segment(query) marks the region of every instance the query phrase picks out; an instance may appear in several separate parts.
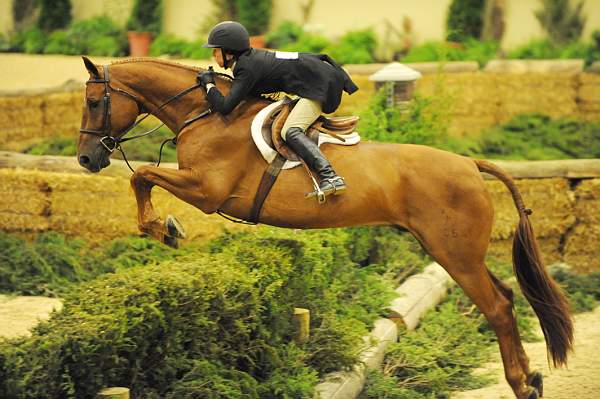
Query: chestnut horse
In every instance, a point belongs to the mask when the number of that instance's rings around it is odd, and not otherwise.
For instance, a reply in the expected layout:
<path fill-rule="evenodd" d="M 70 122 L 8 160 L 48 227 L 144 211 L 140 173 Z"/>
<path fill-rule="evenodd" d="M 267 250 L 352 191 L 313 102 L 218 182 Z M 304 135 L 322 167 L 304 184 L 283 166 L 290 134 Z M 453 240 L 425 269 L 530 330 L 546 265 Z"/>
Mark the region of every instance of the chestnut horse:
<path fill-rule="evenodd" d="M 490 173 L 502 181 L 511 192 L 519 219 L 513 245 L 514 269 L 522 290 L 537 315 L 545 337 L 549 354 L 555 366 L 564 365 L 572 348 L 573 328 L 567 302 L 559 287 L 545 271 L 522 198 L 511 176 L 494 164 L 419 145 L 386 144 L 366 141 L 350 147 L 324 145 L 323 152 L 346 181 L 349 190 L 343 195 L 330 197 L 325 204 L 303 198 L 305 193 L 312 190 L 311 182 L 301 167 L 283 171 L 264 204 L 260 219 L 261 223 L 282 227 L 307 229 L 365 225 L 388 225 L 399 226 L 411 232 L 434 259 L 445 268 L 485 316 L 497 335 L 507 380 L 518 399 L 533 399 L 542 396 L 542 375 L 529 369 L 528 359 L 522 347 L 513 310 L 513 291 L 486 268 L 485 259 L 492 229 L 493 205 L 480 172 Z M 164 223 L 152 207 L 151 191 L 154 186 L 162 187 L 180 199 L 209 214 L 219 211 L 238 218 L 247 219 L 262 175 L 267 165 L 251 139 L 250 126 L 252 119 L 270 101 L 258 98 L 248 98 L 229 115 L 210 114 L 190 124 L 183 123 L 209 108 L 204 91 L 199 88 L 173 100 L 175 95 L 194 85 L 198 69 L 162 60 L 134 59 L 116 62 L 107 67 L 97 66 L 84 56 L 84 63 L 89 73 L 78 153 L 79 163 L 93 173 L 109 165 L 110 151 L 142 110 L 147 110 L 178 134 L 177 143 L 178 170 L 147 166 L 139 167 L 130 178 L 137 202 L 139 229 L 159 240 L 170 242 L 183 234 Z M 232 82 L 221 76 L 216 85 L 226 94 Z"/>

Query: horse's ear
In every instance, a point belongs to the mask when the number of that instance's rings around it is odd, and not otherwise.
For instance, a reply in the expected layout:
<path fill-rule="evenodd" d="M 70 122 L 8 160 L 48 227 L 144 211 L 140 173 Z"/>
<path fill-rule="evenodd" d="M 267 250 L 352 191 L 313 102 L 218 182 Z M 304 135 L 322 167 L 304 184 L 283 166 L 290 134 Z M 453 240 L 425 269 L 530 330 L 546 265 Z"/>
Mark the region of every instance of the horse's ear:
<path fill-rule="evenodd" d="M 82 58 L 86 67 L 86 68 L 92 77 L 96 78 L 100 78 L 99 72 L 95 64 L 88 58 L 84 56 L 82 56 Z"/>

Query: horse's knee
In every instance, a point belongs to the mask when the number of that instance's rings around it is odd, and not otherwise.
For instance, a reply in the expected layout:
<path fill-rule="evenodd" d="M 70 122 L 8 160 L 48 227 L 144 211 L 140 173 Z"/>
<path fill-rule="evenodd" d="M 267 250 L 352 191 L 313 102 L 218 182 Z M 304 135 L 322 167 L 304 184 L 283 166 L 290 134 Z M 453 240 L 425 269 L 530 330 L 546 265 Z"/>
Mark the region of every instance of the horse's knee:
<path fill-rule="evenodd" d="M 130 178 L 130 185 L 134 188 L 149 184 L 148 179 L 151 169 L 151 165 L 145 165 L 137 168 Z"/>

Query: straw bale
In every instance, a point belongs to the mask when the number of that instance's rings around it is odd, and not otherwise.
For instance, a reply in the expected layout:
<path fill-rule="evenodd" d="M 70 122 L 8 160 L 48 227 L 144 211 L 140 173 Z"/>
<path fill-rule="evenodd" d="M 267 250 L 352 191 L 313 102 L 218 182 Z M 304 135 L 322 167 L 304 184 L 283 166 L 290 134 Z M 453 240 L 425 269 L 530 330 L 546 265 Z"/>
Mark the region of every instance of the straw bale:
<path fill-rule="evenodd" d="M 487 128 L 496 124 L 497 122 L 495 115 L 481 115 L 472 117 L 467 115 L 461 116 L 456 115 L 452 117 L 452 122 L 448 129 L 449 134 L 455 136 L 464 136 L 472 134 L 475 132 L 479 132 Z"/>
<path fill-rule="evenodd" d="M 541 238 L 536 235 L 537 240 L 543 262 L 546 265 L 563 261 L 563 256 L 560 252 L 560 237 Z M 488 256 L 492 256 L 504 262 L 512 263 L 512 250 L 513 240 L 512 239 L 495 240 L 491 242 L 488 251 Z M 537 231 L 533 231 L 537 234 Z"/>
<path fill-rule="evenodd" d="M 594 272 L 600 272 L 600 249 L 598 245 L 600 238 L 600 225 L 596 223 L 580 223 L 574 227 L 567 236 L 564 251 L 564 261 L 575 268 L 579 272 L 585 273 Z"/>
<path fill-rule="evenodd" d="M 5 169 L 0 169 L 0 194 L 2 198 L 0 202 L 0 211 L 7 212 L 11 212 L 37 215 L 47 213 L 49 204 L 49 188 L 44 178 L 39 172 Z"/>
<path fill-rule="evenodd" d="M 580 223 L 593 224 L 600 225 L 600 178 L 584 180 L 576 187 L 575 193 L 577 200 L 575 207 L 575 213 L 577 218 Z M 600 243 L 600 236 L 597 237 Z"/>
<path fill-rule="evenodd" d="M 578 108 L 576 100 L 577 94 L 578 78 L 574 76 L 561 74 L 527 73 L 519 75 L 497 75 L 497 89 L 496 94 L 501 104 L 498 117 L 501 122 L 507 121 L 517 114 L 531 112 L 540 112 L 555 117 L 574 115 L 578 113 Z"/>
<path fill-rule="evenodd" d="M 49 197 L 49 188 L 40 172 L 5 169 L 0 169 L 0 194 L 2 198 L 0 202 L 0 230 L 15 232 L 30 231 L 42 231 L 48 229 L 47 216 L 50 204 Z"/>
<path fill-rule="evenodd" d="M 600 74 L 582 74 L 580 77 L 580 84 L 578 96 L 580 101 L 585 102 L 593 102 L 595 103 L 600 102 Z"/>
<path fill-rule="evenodd" d="M 569 185 L 568 180 L 559 178 L 541 179 L 518 180 L 517 185 L 524 199 L 526 206 L 532 209 L 533 213 L 530 217 L 535 232 L 538 237 L 560 237 L 575 220 L 573 209 L 575 199 L 569 193 Z M 498 181 L 491 181 L 487 180 L 485 185 L 492 196 L 495 210 L 495 216 L 492 239 L 505 239 L 511 236 L 518 221 L 518 215 L 511 196 L 504 184 Z"/>
<path fill-rule="evenodd" d="M 17 212 L 4 211 L 0 211 L 0 230 L 6 232 L 15 233 L 38 232 L 48 231 L 50 227 L 47 217 L 38 215 L 15 213 Z"/>
<path fill-rule="evenodd" d="M 48 173 L 48 181 L 52 191 L 51 199 L 52 211 L 50 218 L 50 225 L 52 229 L 71 235 L 78 235 L 94 240 L 109 239 L 124 235 L 137 233 L 137 210 L 134 197 L 130 190 L 128 180 L 119 178 L 63 173 Z"/>
<path fill-rule="evenodd" d="M 584 64 L 584 60 L 579 59 L 559 60 L 502 60 L 496 59 L 488 62 L 484 69 L 486 72 L 493 73 L 515 74 L 536 73 L 566 74 L 571 75 L 580 74 L 583 70 Z"/>

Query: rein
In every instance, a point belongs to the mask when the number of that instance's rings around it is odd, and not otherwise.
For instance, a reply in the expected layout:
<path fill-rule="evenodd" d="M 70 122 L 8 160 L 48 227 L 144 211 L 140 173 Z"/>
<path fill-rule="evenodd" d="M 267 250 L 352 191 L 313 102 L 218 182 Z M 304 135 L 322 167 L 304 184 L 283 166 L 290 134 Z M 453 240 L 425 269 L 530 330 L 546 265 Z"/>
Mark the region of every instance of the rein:
<path fill-rule="evenodd" d="M 151 114 L 140 100 L 134 95 L 122 89 L 110 86 L 109 65 L 103 65 L 104 79 L 90 79 L 85 84 L 100 83 L 104 84 L 104 90 L 103 103 L 104 105 L 103 126 L 102 130 L 86 129 L 80 129 L 80 134 L 91 134 L 100 137 L 100 142 L 105 149 L 111 153 L 116 149 L 121 152 L 122 156 L 130 170 L 134 172 L 121 146 L 121 143 L 146 136 L 156 131 L 165 124 L 163 123 L 152 129 L 135 136 L 124 138 L 126 134 L 135 128 Z M 138 115 L 145 114 L 142 118 L 135 121 L 128 127 L 124 129 L 120 137 L 111 135 L 111 103 L 110 99 L 111 91 L 128 97 L 135 101 L 138 107 Z M 159 152 L 159 159 L 156 166 L 160 165 L 164 145 L 170 141 L 176 145 L 179 132 L 192 123 L 207 116 L 213 112 L 209 108 L 193 118 L 186 120 L 174 137 L 166 140 L 161 144 Z M 156 113 L 158 113 L 163 107 L 197 89 L 203 86 L 199 83 L 176 94 L 168 99 L 157 108 Z"/>
<path fill-rule="evenodd" d="M 80 129 L 80 134 L 89 134 L 100 137 L 100 142 L 105 149 L 111 153 L 116 149 L 121 153 L 126 164 L 131 171 L 135 173 L 126 156 L 121 146 L 121 143 L 146 136 L 156 131 L 165 124 L 163 123 L 150 130 L 135 136 L 124 138 L 125 135 L 136 127 L 151 114 L 140 100 L 134 95 L 122 89 L 116 88 L 110 85 L 109 66 L 105 64 L 103 67 L 104 79 L 90 79 L 85 84 L 100 83 L 104 84 L 104 91 L 103 102 L 104 106 L 103 125 L 103 130 L 85 129 Z M 111 105 L 110 96 L 111 90 L 117 93 L 128 97 L 135 101 L 138 107 L 138 115 L 146 113 L 141 119 L 135 121 L 122 132 L 121 137 L 111 136 Z M 261 181 L 261 186 L 265 186 L 257 192 L 251 214 L 250 220 L 237 219 L 225 214 L 221 210 L 217 210 L 217 214 L 226 219 L 235 223 L 254 225 L 258 224 L 258 219 L 262 205 L 278 173 L 269 172 L 271 169 L 271 165 L 265 175 L 271 175 L 271 179 L 263 177 Z M 193 118 L 184 121 L 183 125 L 173 137 L 165 140 L 161 145 L 159 151 L 159 157 L 156 167 L 160 165 L 164 145 L 170 141 L 176 146 L 179 132 L 189 125 L 211 114 L 212 110 L 209 108 Z M 184 90 L 169 98 L 157 108 L 157 113 L 166 105 L 203 86 L 199 83 Z M 215 74 L 232 79 L 228 74 L 216 73 Z M 281 166 L 286 159 L 281 158 Z"/>

